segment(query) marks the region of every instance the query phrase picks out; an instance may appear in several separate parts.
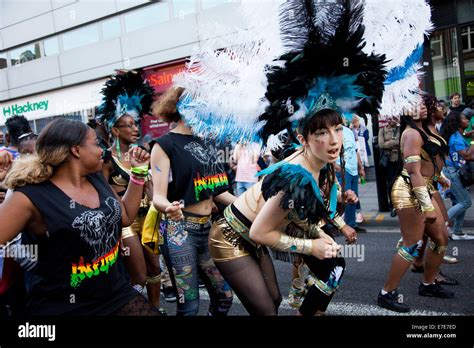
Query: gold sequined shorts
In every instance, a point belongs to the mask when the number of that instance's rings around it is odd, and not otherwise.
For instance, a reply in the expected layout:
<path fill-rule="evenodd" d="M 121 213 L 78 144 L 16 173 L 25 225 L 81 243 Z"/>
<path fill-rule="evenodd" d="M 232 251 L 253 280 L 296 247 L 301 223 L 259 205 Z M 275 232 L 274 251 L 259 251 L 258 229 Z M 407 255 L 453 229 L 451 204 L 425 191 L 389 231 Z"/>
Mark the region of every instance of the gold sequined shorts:
<path fill-rule="evenodd" d="M 142 216 L 144 217 L 137 217 L 130 226 L 122 228 L 122 239 L 131 238 L 129 237 L 137 236 L 141 236 L 143 226 L 146 216 Z"/>
<path fill-rule="evenodd" d="M 412 186 L 409 182 L 409 178 L 399 175 L 393 185 L 391 192 L 391 198 L 393 207 L 397 210 L 408 208 L 415 208 L 419 211 L 421 211 L 421 208 L 417 198 L 413 192 Z M 430 195 L 437 191 L 436 190 L 433 184 L 433 177 L 423 177 L 427 188 Z"/>
<path fill-rule="evenodd" d="M 248 238 L 249 230 L 233 213 L 231 206 L 230 206 L 225 209 L 224 216 L 216 221 L 211 228 L 209 238 L 209 247 L 211 256 L 215 262 L 222 262 L 234 260 L 246 256 L 259 256 L 263 250 L 261 246 L 258 246 L 249 240 L 248 241 L 244 238 Z"/>
<path fill-rule="evenodd" d="M 211 256 L 214 262 L 222 262 L 229 261 L 243 257 L 251 254 L 246 250 L 242 244 L 236 245 L 230 241 L 233 235 L 237 234 L 228 224 L 225 218 L 221 218 L 214 223 L 211 228 L 209 236 L 209 247 Z"/>

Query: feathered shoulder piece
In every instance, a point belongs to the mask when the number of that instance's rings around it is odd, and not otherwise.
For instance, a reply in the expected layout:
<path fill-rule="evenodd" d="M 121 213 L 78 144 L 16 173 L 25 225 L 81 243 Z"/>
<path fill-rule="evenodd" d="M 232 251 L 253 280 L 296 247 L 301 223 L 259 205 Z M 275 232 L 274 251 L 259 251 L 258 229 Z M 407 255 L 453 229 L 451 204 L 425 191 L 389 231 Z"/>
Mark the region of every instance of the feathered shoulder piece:
<path fill-rule="evenodd" d="M 104 123 L 109 131 L 118 120 L 126 114 L 132 116 L 136 121 L 140 120 L 141 115 L 149 113 L 151 105 L 153 101 L 154 94 L 154 90 L 148 82 L 142 78 L 140 74 L 134 71 L 129 71 L 125 72 L 118 72 L 111 77 L 105 84 L 101 92 L 103 96 L 102 102 L 99 108 L 99 120 Z"/>
<path fill-rule="evenodd" d="M 280 206 L 284 210 L 290 209 L 295 211 L 300 219 L 303 220 L 307 218 L 309 223 L 316 223 L 323 219 L 327 221 L 333 218 L 336 210 L 337 198 L 337 184 L 332 185 L 329 203 L 325 202 L 322 197 L 320 187 L 309 171 L 299 164 L 293 164 L 282 161 L 259 172 L 257 176 L 265 176 L 262 185 L 262 193 L 265 201 L 281 192 L 283 195 Z"/>
<path fill-rule="evenodd" d="M 269 105 L 259 120 L 267 122 L 260 133 L 265 141 L 270 134 L 276 134 L 284 129 L 289 129 L 311 117 L 318 111 L 325 108 L 334 109 L 340 112 L 354 112 L 362 115 L 368 113 L 372 114 L 376 113 L 382 97 L 386 72 L 384 68 L 385 56 L 377 54 L 364 52 L 364 27 L 362 23 L 363 5 L 360 1 L 348 0 L 338 1 L 324 6 L 313 0 L 295 0 L 282 3 L 280 24 L 282 38 L 289 51 L 281 56 L 267 74 L 268 82 L 266 97 Z"/>

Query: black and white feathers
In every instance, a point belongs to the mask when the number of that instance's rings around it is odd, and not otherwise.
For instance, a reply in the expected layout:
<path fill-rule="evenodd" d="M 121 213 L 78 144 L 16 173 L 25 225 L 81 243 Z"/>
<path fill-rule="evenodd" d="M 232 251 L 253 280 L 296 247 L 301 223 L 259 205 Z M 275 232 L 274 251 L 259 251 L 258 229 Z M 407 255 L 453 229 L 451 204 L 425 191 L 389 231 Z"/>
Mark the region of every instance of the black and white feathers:
<path fill-rule="evenodd" d="M 296 0 L 286 2 L 281 6 L 280 19 L 281 33 L 284 45 L 290 51 L 281 56 L 267 75 L 268 83 L 266 98 L 269 105 L 259 119 L 266 122 L 261 132 L 264 141 L 271 134 L 276 134 L 285 129 L 291 129 L 298 118 L 311 117 L 319 108 L 335 108 L 342 112 L 355 112 L 361 114 L 376 113 L 382 97 L 386 72 L 384 68 L 384 55 L 368 54 L 363 51 L 364 44 L 363 40 L 364 30 L 362 23 L 363 7 L 361 1 L 347 0 L 328 4 L 330 11 L 312 0 Z M 300 108 L 305 108 L 303 115 L 296 117 Z M 331 103 L 325 105 L 323 96 L 327 96 Z"/>
<path fill-rule="evenodd" d="M 101 105 L 99 107 L 99 120 L 109 126 L 113 126 L 120 116 L 120 112 L 130 112 L 138 115 L 138 117 L 144 114 L 148 114 L 154 97 L 154 90 L 148 82 L 144 80 L 138 72 L 132 71 L 118 72 L 111 77 L 105 84 L 101 91 L 103 97 Z"/>

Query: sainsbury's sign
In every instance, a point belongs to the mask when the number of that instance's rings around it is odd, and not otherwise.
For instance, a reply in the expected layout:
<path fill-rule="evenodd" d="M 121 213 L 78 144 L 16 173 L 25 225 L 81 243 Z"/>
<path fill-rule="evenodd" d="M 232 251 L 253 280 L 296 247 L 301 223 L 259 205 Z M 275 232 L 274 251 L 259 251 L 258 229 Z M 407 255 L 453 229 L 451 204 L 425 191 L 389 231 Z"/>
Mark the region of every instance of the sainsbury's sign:
<path fill-rule="evenodd" d="M 173 77 L 179 73 L 185 70 L 185 63 L 180 63 L 182 64 L 167 67 L 150 69 L 143 72 L 143 77 L 148 80 L 150 84 L 154 89 L 156 93 L 162 93 L 168 89 L 172 84 Z"/>

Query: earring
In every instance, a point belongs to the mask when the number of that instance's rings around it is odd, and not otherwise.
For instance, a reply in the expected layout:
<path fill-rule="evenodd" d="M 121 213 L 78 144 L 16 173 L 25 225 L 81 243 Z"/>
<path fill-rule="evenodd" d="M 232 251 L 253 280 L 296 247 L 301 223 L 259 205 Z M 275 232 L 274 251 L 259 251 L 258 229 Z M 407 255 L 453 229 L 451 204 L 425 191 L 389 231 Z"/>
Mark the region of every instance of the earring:
<path fill-rule="evenodd" d="M 116 143 L 116 147 L 117 155 L 120 162 L 122 158 L 121 153 L 120 145 L 119 140 L 117 137 L 115 141 Z"/>

